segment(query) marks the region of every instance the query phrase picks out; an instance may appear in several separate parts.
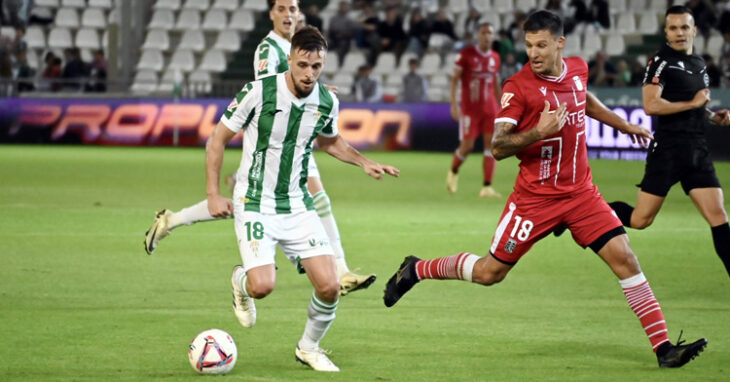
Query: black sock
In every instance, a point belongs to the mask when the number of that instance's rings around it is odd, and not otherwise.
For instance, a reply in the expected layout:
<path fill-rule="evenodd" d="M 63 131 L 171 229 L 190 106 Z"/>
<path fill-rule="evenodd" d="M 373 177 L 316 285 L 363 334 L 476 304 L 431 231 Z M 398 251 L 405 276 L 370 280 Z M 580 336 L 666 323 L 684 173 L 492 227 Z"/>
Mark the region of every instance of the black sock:
<path fill-rule="evenodd" d="M 634 207 L 631 206 L 624 202 L 618 201 L 613 202 L 608 204 L 616 213 L 623 225 L 627 227 L 631 227 L 631 217 L 633 210 L 634 212 Z"/>
<path fill-rule="evenodd" d="M 716 252 L 720 258 L 723 262 L 727 272 L 730 276 L 730 225 L 727 223 L 725 223 L 711 228 L 713 238 L 713 242 L 715 247 Z"/>

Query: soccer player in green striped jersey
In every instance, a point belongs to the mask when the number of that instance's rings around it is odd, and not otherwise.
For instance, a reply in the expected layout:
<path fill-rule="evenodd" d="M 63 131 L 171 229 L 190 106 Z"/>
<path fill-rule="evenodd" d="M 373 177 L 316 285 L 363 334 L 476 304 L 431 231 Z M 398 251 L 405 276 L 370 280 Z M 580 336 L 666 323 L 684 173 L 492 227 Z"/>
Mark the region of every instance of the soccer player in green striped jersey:
<path fill-rule="evenodd" d="M 340 291 L 333 250 L 316 210 L 315 202 L 307 189 L 307 177 L 314 139 L 323 150 L 344 162 L 362 167 L 367 174 L 379 180 L 383 174 L 398 176 L 397 168 L 372 161 L 352 147 L 338 134 L 337 121 L 339 102 L 333 93 L 317 82 L 325 61 L 327 44 L 323 36 L 314 27 L 304 27 L 292 38 L 292 49 L 288 60 L 290 71 L 249 83 L 233 99 L 207 143 L 206 170 L 209 213 L 215 217 L 235 216 L 235 225 L 243 266 L 235 267 L 232 277 L 235 315 L 244 327 L 255 325 L 256 315 L 254 299 L 264 298 L 273 291 L 276 279 L 275 248 L 278 243 L 289 260 L 305 271 L 315 289 L 309 304 L 308 317 L 304 332 L 295 350 L 296 359 L 318 371 L 339 371 L 318 344 L 334 320 Z M 243 131 L 243 153 L 232 200 L 221 195 L 219 184 L 225 146 L 238 131 Z"/>
<path fill-rule="evenodd" d="M 260 43 L 256 48 L 253 66 L 256 80 L 267 76 L 287 71 L 289 67 L 287 59 L 291 48 L 291 39 L 294 33 L 297 21 L 301 17 L 298 0 L 268 0 L 270 10 L 269 14 L 273 28 Z M 366 288 L 374 282 L 376 278 L 375 274 L 360 275 L 353 272 L 348 267 L 337 224 L 332 211 L 330 200 L 322 184 L 316 163 L 313 156 L 310 160 L 309 176 L 307 187 L 313 198 L 315 207 L 326 230 L 335 254 L 338 274 L 340 278 L 341 295 L 346 295 L 353 291 Z M 152 226 L 145 234 L 145 249 L 149 255 L 153 253 L 160 241 L 166 237 L 174 229 L 183 225 L 189 225 L 199 222 L 215 220 L 208 212 L 207 199 L 194 205 L 175 212 L 165 209 L 158 211 Z M 235 174 L 227 178 L 225 182 L 235 183 Z"/>

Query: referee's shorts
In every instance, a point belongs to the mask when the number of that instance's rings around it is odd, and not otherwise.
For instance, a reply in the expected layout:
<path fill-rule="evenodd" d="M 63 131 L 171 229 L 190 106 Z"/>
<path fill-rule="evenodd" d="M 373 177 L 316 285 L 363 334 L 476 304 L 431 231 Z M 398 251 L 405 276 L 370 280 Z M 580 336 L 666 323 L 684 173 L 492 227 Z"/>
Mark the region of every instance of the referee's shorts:
<path fill-rule="evenodd" d="M 646 162 L 645 173 L 641 183 L 637 185 L 643 191 L 658 196 L 665 197 L 673 185 L 680 181 L 685 194 L 689 194 L 693 188 L 721 188 L 721 186 L 711 159 L 709 149 L 704 138 L 685 137 L 677 138 L 670 138 L 656 137 L 650 144 Z"/>

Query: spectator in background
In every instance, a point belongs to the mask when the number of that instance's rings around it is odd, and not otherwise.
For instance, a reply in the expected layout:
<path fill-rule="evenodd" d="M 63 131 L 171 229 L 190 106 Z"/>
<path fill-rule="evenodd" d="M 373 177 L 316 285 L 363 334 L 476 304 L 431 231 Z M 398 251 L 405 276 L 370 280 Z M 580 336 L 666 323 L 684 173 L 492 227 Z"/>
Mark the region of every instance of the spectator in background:
<path fill-rule="evenodd" d="M 457 52 L 466 47 L 474 44 L 474 37 L 472 32 L 470 31 L 465 31 L 463 37 L 453 45 L 453 50 Z"/>
<path fill-rule="evenodd" d="M 500 77 L 502 81 L 504 81 L 521 70 L 523 65 L 517 61 L 514 52 L 509 52 L 504 56 L 500 72 Z"/>
<path fill-rule="evenodd" d="M 610 14 L 609 5 L 607 0 L 592 0 L 592 1 L 588 9 L 593 25 L 600 29 L 610 29 L 611 25 L 611 19 Z"/>
<path fill-rule="evenodd" d="M 645 65 L 637 60 L 633 60 L 631 67 L 631 79 L 630 86 L 639 86 L 643 82 L 643 78 L 645 73 Z"/>
<path fill-rule="evenodd" d="M 566 36 L 572 32 L 575 27 L 575 21 L 573 17 L 573 13 L 567 4 L 562 0 L 545 0 L 545 4 L 544 9 L 548 10 L 558 15 L 562 18 L 564 25 L 564 33 Z"/>
<path fill-rule="evenodd" d="M 418 9 L 414 9 L 411 14 L 410 27 L 408 34 L 409 41 L 408 46 L 408 51 L 415 53 L 420 57 L 428 47 L 430 32 L 430 27 L 428 23 L 424 18 L 420 10 Z"/>
<path fill-rule="evenodd" d="M 446 13 L 444 9 L 439 9 L 431 26 L 431 34 L 441 34 L 448 37 L 453 41 L 459 40 L 456 35 L 452 21 L 448 18 Z"/>
<path fill-rule="evenodd" d="M 527 18 L 527 14 L 521 10 L 515 10 L 513 14 L 514 20 L 507 29 L 509 37 L 514 44 L 515 55 L 518 62 L 526 62 L 527 60 L 526 49 L 524 43 L 524 35 L 523 26 Z"/>
<path fill-rule="evenodd" d="M 357 45 L 361 48 L 367 50 L 367 58 L 369 65 L 374 65 L 380 43 L 380 37 L 378 33 L 378 26 L 380 23 L 377 12 L 373 4 L 365 3 L 363 8 L 362 15 L 358 23 L 359 25 L 359 30 L 356 37 Z"/>
<path fill-rule="evenodd" d="M 613 85 L 616 87 L 626 87 L 630 85 L 632 77 L 632 73 L 627 62 L 623 60 L 619 60 L 616 66 L 617 73 Z"/>
<path fill-rule="evenodd" d="M 378 28 L 378 34 L 380 38 L 379 52 L 391 52 L 395 54 L 397 60 L 399 60 L 401 55 L 406 48 L 407 40 L 407 36 L 403 28 L 403 21 L 398 8 L 393 7 L 387 10 L 385 20 L 379 23 Z"/>
<path fill-rule="evenodd" d="M 416 58 L 409 59 L 409 73 L 403 77 L 403 85 L 402 102 L 411 103 L 424 102 L 426 99 L 426 95 L 428 88 L 428 84 L 425 77 L 417 73 L 419 66 L 419 62 Z"/>
<path fill-rule="evenodd" d="M 371 77 L 372 70 L 372 66 L 368 65 L 363 65 L 358 69 L 353 86 L 353 93 L 355 96 L 355 101 L 360 102 L 379 102 L 382 98 L 382 85 L 378 79 Z"/>
<path fill-rule="evenodd" d="M 571 0 L 568 5 L 569 9 L 577 28 L 582 31 L 586 25 L 591 23 L 592 19 L 587 6 L 584 0 Z"/>
<path fill-rule="evenodd" d="M 94 51 L 93 60 L 90 66 L 90 76 L 92 81 L 87 88 L 87 90 L 97 92 L 105 92 L 107 87 L 106 85 L 107 73 L 107 62 L 105 58 L 103 50 L 99 49 Z"/>
<path fill-rule="evenodd" d="M 15 28 L 16 33 L 13 41 L 12 48 L 12 53 L 17 55 L 21 52 L 25 52 L 27 49 L 27 43 L 24 38 L 25 34 L 25 27 L 19 26 Z"/>
<path fill-rule="evenodd" d="M 63 69 L 61 77 L 65 80 L 63 86 L 65 89 L 72 90 L 77 90 L 81 89 L 81 80 L 88 75 L 88 66 L 81 60 L 79 48 L 68 48 L 64 50 L 65 60 L 65 65 Z"/>
<path fill-rule="evenodd" d="M 60 90 L 61 86 L 57 80 L 61 78 L 62 70 L 62 60 L 53 53 L 49 51 L 45 56 L 44 61 L 45 67 L 42 76 L 45 80 L 49 80 L 42 83 L 43 89 L 44 90 L 56 91 Z"/>
<path fill-rule="evenodd" d="M 722 76 L 722 71 L 714 61 L 714 59 L 711 55 L 707 54 L 703 54 L 702 57 L 705 61 L 706 65 L 706 72 L 709 78 L 709 87 L 713 88 L 720 87 L 720 80 Z"/>
<path fill-rule="evenodd" d="M 613 86 L 617 76 L 617 72 L 616 68 L 608 59 L 605 52 L 601 51 L 596 53 L 596 57 L 588 63 L 589 75 L 588 84 L 596 86 Z"/>
<path fill-rule="evenodd" d="M 323 21 L 319 14 L 319 9 L 316 4 L 311 4 L 304 13 L 306 20 L 307 25 L 315 26 L 321 33 L 323 28 Z"/>
<path fill-rule="evenodd" d="M 469 12 L 465 20 L 464 25 L 464 31 L 465 35 L 468 32 L 473 35 L 478 29 L 482 15 L 480 13 L 476 8 L 470 6 Z"/>
<path fill-rule="evenodd" d="M 692 13 L 695 20 L 695 24 L 697 28 L 706 39 L 709 35 L 710 31 L 715 25 L 718 20 L 712 5 L 705 0 L 688 0 L 686 6 Z"/>
<path fill-rule="evenodd" d="M 18 86 L 17 88 L 18 92 L 32 91 L 35 90 L 35 86 L 33 84 L 33 79 L 35 75 L 35 71 L 30 67 L 27 61 L 27 53 L 25 50 L 20 52 L 16 55 L 15 72 L 15 77 L 18 81 Z"/>
<path fill-rule="evenodd" d="M 503 62 L 506 61 L 506 55 L 512 53 L 514 58 L 515 49 L 513 41 L 509 38 L 508 33 L 505 29 L 501 29 L 498 34 L 499 36 L 497 41 L 498 45 L 497 51 L 498 51 L 501 58 Z"/>
<path fill-rule="evenodd" d="M 350 51 L 351 44 L 357 30 L 356 29 L 354 22 L 349 16 L 349 3 L 346 1 L 340 1 L 337 13 L 330 18 L 329 27 L 327 34 L 329 47 L 329 51 L 335 51 L 338 55 L 338 66 L 341 66 L 347 53 Z"/>

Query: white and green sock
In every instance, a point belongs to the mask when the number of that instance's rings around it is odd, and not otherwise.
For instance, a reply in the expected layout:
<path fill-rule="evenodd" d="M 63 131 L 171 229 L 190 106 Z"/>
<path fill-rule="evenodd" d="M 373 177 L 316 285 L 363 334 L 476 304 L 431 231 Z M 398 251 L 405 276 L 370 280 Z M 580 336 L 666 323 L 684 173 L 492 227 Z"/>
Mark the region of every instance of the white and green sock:
<path fill-rule="evenodd" d="M 335 314 L 338 304 L 338 300 L 330 303 L 322 301 L 313 293 L 308 309 L 308 319 L 306 323 L 304 332 L 298 344 L 299 348 L 306 351 L 311 351 L 317 349 L 321 340 L 329 329 L 335 318 Z"/>
<path fill-rule="evenodd" d="M 207 199 L 196 204 L 181 210 L 177 212 L 173 212 L 168 219 L 168 228 L 171 230 L 181 225 L 191 225 L 195 223 L 204 221 L 217 220 L 218 218 L 213 217 L 208 210 L 208 202 Z"/>
<path fill-rule="evenodd" d="M 333 250 L 337 267 L 337 273 L 340 278 L 349 271 L 345 258 L 344 250 L 342 246 L 338 227 L 332 212 L 330 200 L 324 189 L 313 196 L 314 205 L 317 213 L 324 227 L 330 241 L 330 244 Z"/>

